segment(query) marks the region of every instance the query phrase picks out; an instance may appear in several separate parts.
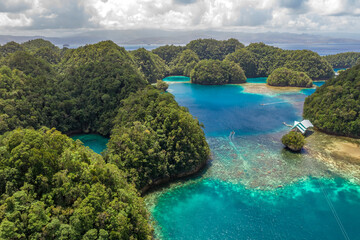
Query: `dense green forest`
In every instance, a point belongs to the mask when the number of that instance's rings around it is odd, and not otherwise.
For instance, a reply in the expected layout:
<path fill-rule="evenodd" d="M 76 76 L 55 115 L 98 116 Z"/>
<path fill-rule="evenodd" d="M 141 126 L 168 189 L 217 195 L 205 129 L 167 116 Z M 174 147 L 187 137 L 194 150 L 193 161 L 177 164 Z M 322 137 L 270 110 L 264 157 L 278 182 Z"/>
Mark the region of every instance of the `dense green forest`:
<path fill-rule="evenodd" d="M 111 138 L 109 142 L 106 157 L 110 163 L 113 163 L 128 172 L 129 181 L 133 181 L 139 189 L 151 185 L 157 180 L 171 178 L 184 175 L 197 169 L 205 164 L 208 158 L 210 150 L 206 142 L 204 134 L 198 121 L 194 119 L 187 109 L 178 105 L 171 94 L 157 90 L 154 87 L 150 86 L 133 94 L 128 98 L 123 100 L 120 108 L 115 120 L 115 126 L 112 131 Z"/>
<path fill-rule="evenodd" d="M 170 68 L 170 75 L 181 75 L 190 76 L 191 71 L 199 60 L 221 60 L 225 59 L 237 63 L 244 70 L 246 77 L 268 77 L 276 68 L 285 67 L 295 71 L 305 72 L 312 80 L 329 79 L 334 76 L 334 72 L 330 64 L 316 53 L 308 50 L 284 50 L 279 48 L 266 45 L 263 43 L 253 43 L 246 47 L 235 39 L 230 39 L 226 41 L 220 41 L 213 39 L 200 39 L 191 41 L 185 47 L 169 45 L 160 47 L 152 51 L 164 59 Z"/>
<path fill-rule="evenodd" d="M 328 133 L 343 135 L 360 138 L 360 65 L 358 65 L 341 73 L 337 77 L 327 81 L 324 85 L 316 89 L 315 93 L 306 98 L 304 106 L 304 118 L 311 120 L 315 127 Z"/>
<path fill-rule="evenodd" d="M 172 62 L 170 62 L 170 74 L 173 75 L 182 75 L 190 77 L 190 74 L 192 70 L 195 66 L 200 60 L 197 54 L 193 51 L 189 49 L 187 49 L 182 52 L 176 56 Z"/>
<path fill-rule="evenodd" d="M 313 83 L 311 79 L 306 73 L 302 72 L 295 71 L 287 68 L 282 67 L 275 70 L 271 73 L 267 80 L 267 84 L 273 86 L 280 86 L 285 87 L 283 86 L 298 87 L 305 87 L 309 88 L 313 86 Z"/>
<path fill-rule="evenodd" d="M 333 55 L 329 55 L 322 57 L 326 60 L 331 64 L 333 68 L 349 68 L 355 66 L 360 59 L 360 53 L 358 52 L 347 52 L 345 53 L 341 53 Z"/>
<path fill-rule="evenodd" d="M 169 74 L 169 69 L 164 60 L 157 55 L 143 48 L 141 48 L 134 51 L 129 52 L 133 57 L 138 68 L 144 75 L 144 76 L 149 83 L 156 83 L 157 80 L 161 80 L 162 79 Z"/>
<path fill-rule="evenodd" d="M 130 52 L 110 41 L 106 41 L 74 49 L 60 49 L 43 40 L 33 40 L 23 44 L 19 44 L 12 42 L 0 47 L 0 135 L 0 230 L 0 239 L 152 239 L 152 230 L 148 215 L 139 194 L 156 182 L 160 178 L 167 180 L 196 172 L 205 164 L 209 156 L 209 150 L 201 125 L 185 108 L 179 107 L 170 93 L 166 93 L 167 84 L 158 80 L 164 77 L 169 70 L 164 60 L 155 54 L 144 49 Z M 55 128 L 65 133 L 80 132 L 95 132 L 111 138 L 106 159 L 86 148 L 54 129 L 48 128 Z M 160 90 L 148 85 L 153 82 L 158 82 L 157 86 Z M 139 146 L 142 148 L 130 150 L 132 146 Z"/>
<path fill-rule="evenodd" d="M 0 239 L 151 239 L 151 229 L 147 221 L 148 216 L 142 201 L 133 185 L 127 183 L 125 174 L 114 165 L 105 162 L 101 156 L 86 148 L 79 141 L 75 141 L 53 129 L 42 128 L 38 130 L 24 129 L 13 130 L 0 137 L 0 190 L 1 194 L 0 203 Z"/>
<path fill-rule="evenodd" d="M 144 49 L 129 52 L 109 40 L 73 49 L 59 49 L 48 41 L 37 39 L 21 44 L 10 42 L 0 47 L 0 239 L 147 239 L 151 238 L 152 231 L 144 205 L 139 195 L 152 185 L 196 172 L 205 164 L 209 156 L 209 149 L 201 125 L 185 108 L 178 106 L 172 95 L 166 92 L 167 84 L 158 80 L 169 74 L 190 75 L 192 83 L 211 84 L 242 83 L 246 81 L 246 75 L 253 77 L 270 75 L 276 68 L 283 67 L 303 72 L 315 79 L 332 77 L 333 72 L 328 62 L 311 51 L 287 51 L 261 44 L 251 44 L 247 47 L 234 39 L 219 41 L 212 39 L 201 39 L 192 41 L 185 46 L 164 46 L 150 52 Z M 87 133 L 94 132 L 111 138 L 107 150 L 102 157 L 60 133 L 70 134 L 76 132 Z M 357 85 L 346 83 L 343 88 L 350 86 L 347 101 L 358 105 Z M 347 110 L 347 118 L 359 119 L 355 105 L 351 105 L 352 112 Z M 350 128 L 359 136 L 359 123 L 355 119 Z M 346 115 L 336 109 L 335 114 Z M 335 92 L 340 93 L 337 86 Z M 157 83 L 155 88 L 151 83 Z"/>
<path fill-rule="evenodd" d="M 211 60 L 202 60 L 196 64 L 194 69 L 191 72 L 191 82 L 193 83 L 205 85 L 216 85 L 229 84 L 246 83 L 246 77 L 241 67 L 237 64 L 233 62 L 225 60 L 223 61 L 209 59 Z"/>
<path fill-rule="evenodd" d="M 191 50 L 195 52 L 199 57 L 202 60 L 206 59 L 223 60 L 228 54 L 232 53 L 237 49 L 243 48 L 245 46 L 236 39 L 231 38 L 231 39 L 220 41 L 213 39 L 202 39 L 194 40 L 187 44 L 186 48 Z"/>
<path fill-rule="evenodd" d="M 263 43 L 253 43 L 246 47 L 246 49 L 254 54 L 257 64 L 257 77 L 265 77 L 270 75 L 276 68 L 285 67 L 297 71 L 305 72 L 310 78 L 314 80 L 321 79 L 328 79 L 334 76 L 334 72 L 330 64 L 316 53 L 308 50 L 285 50 L 278 48 L 266 45 Z"/>

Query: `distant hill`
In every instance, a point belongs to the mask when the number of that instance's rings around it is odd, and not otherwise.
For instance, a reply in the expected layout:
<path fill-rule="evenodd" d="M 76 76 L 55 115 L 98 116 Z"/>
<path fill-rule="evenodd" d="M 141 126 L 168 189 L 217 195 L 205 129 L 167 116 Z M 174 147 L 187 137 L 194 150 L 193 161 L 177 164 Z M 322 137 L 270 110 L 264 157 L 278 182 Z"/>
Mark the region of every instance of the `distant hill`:
<path fill-rule="evenodd" d="M 62 37 L 30 36 L 22 36 L 0 35 L 0 44 L 2 45 L 10 41 L 14 41 L 20 43 L 34 39 L 41 38 L 50 41 L 57 46 L 61 46 L 68 43 L 71 47 L 88 44 L 92 44 L 104 40 L 111 40 L 119 44 L 186 44 L 192 40 L 200 38 L 213 38 L 219 40 L 223 40 L 231 38 L 236 38 L 241 42 L 246 44 L 254 42 L 263 42 L 267 44 L 282 43 L 307 43 L 312 44 L 316 43 L 327 44 L 360 44 L 360 40 L 345 38 L 336 38 L 332 37 L 308 34 L 281 33 L 277 32 L 252 33 L 240 32 L 226 32 L 205 30 L 201 31 L 170 31 L 151 29 L 140 29 L 136 30 L 101 30 L 84 32 Z"/>

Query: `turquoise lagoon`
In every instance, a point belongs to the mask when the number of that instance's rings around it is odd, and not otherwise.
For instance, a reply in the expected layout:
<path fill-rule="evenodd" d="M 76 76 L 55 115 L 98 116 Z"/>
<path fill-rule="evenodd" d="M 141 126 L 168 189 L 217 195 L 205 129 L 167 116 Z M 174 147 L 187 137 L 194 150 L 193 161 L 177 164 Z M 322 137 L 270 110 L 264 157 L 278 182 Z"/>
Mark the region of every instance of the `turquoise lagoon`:
<path fill-rule="evenodd" d="M 79 135 L 74 135 L 70 137 L 75 140 L 79 139 L 83 144 L 91 149 L 95 152 L 99 154 L 105 150 L 107 146 L 106 146 L 108 142 L 109 139 L 102 136 L 98 134 L 77 134 Z"/>
<path fill-rule="evenodd" d="M 360 187 L 349 179 L 341 178 L 322 162 L 312 157 L 305 151 L 301 154 L 296 154 L 286 151 L 280 142 L 280 138 L 288 129 L 283 123 L 301 119 L 302 103 L 307 95 L 300 93 L 290 93 L 267 95 L 245 93 L 243 87 L 237 85 L 215 86 L 204 86 L 187 83 L 171 83 L 169 88 L 180 105 L 188 107 L 190 112 L 204 124 L 206 136 L 212 152 L 212 157 L 208 167 L 201 174 L 186 181 L 179 181 L 147 195 L 146 202 L 155 224 L 156 237 L 160 239 L 360 239 Z M 235 138 L 229 138 L 230 131 L 236 131 Z"/>

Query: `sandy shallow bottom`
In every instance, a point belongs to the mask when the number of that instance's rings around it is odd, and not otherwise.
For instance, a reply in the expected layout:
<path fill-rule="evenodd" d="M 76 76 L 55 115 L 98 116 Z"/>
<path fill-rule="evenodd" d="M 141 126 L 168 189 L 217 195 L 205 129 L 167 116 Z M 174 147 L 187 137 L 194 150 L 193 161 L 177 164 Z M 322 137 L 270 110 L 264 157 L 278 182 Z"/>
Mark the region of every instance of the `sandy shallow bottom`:
<path fill-rule="evenodd" d="M 315 158 L 320 160 L 326 164 L 330 168 L 345 178 L 360 184 L 360 140 L 344 137 L 334 136 L 326 134 L 321 132 L 316 131 L 312 134 L 306 138 L 306 144 L 305 149 Z"/>
<path fill-rule="evenodd" d="M 296 93 L 305 88 L 293 87 L 278 87 L 270 86 L 266 84 L 262 83 L 247 83 L 242 85 L 244 88 L 244 92 L 248 93 L 261 94 L 274 95 L 278 94 L 291 93 Z"/>
<path fill-rule="evenodd" d="M 212 152 L 212 159 L 208 167 L 200 174 L 185 181 L 177 181 L 148 194 L 144 199 L 155 223 L 155 237 L 161 239 L 332 239 L 343 239 L 348 235 L 350 239 L 357 239 L 358 217 L 360 213 L 360 140 L 334 136 L 315 131 L 306 138 L 306 145 L 300 154 L 287 151 L 281 143 L 280 139 L 289 129 L 285 127 L 272 132 L 249 135 L 236 134 L 235 138 L 230 138 L 226 135 L 206 136 Z M 301 118 L 305 94 L 300 93 L 301 88 L 271 87 L 261 83 L 247 83 L 241 85 L 246 93 L 273 96 L 279 99 L 272 101 L 261 101 L 256 105 L 262 105 L 255 120 L 269 109 L 275 111 L 283 105 L 290 103 L 296 111 L 296 118 Z M 270 116 L 276 121 L 282 123 L 276 116 Z M 179 96 L 179 91 L 174 91 L 175 96 Z M 243 111 L 247 109 L 242 107 L 237 111 Z M 207 108 L 213 106 L 207 103 Z M 245 96 L 247 101 L 250 96 Z M 233 106 L 239 107 L 240 103 Z"/>

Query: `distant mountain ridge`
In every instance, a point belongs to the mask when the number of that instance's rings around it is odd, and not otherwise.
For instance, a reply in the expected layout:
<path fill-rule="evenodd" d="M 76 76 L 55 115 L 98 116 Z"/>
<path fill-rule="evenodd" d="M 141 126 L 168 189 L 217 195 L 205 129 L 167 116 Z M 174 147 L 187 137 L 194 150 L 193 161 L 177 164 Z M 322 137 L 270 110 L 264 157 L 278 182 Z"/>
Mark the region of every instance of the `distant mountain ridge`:
<path fill-rule="evenodd" d="M 241 42 L 247 44 L 254 42 L 263 42 L 267 44 L 286 43 L 337 44 L 360 44 L 360 40 L 356 39 L 330 37 L 319 35 L 272 32 L 257 33 L 235 32 L 226 32 L 205 30 L 195 31 L 172 31 L 148 29 L 142 29 L 138 30 L 101 30 L 78 33 L 70 36 L 58 37 L 34 36 L 22 36 L 0 35 L 0 44 L 2 45 L 10 41 L 14 41 L 19 43 L 38 38 L 42 38 L 50 41 L 54 44 L 60 46 L 64 44 L 75 45 L 82 45 L 95 43 L 104 40 L 111 40 L 120 45 L 123 44 L 127 45 L 144 44 L 186 44 L 192 40 L 202 38 L 213 38 L 219 40 L 223 40 L 231 38 L 236 38 Z"/>

